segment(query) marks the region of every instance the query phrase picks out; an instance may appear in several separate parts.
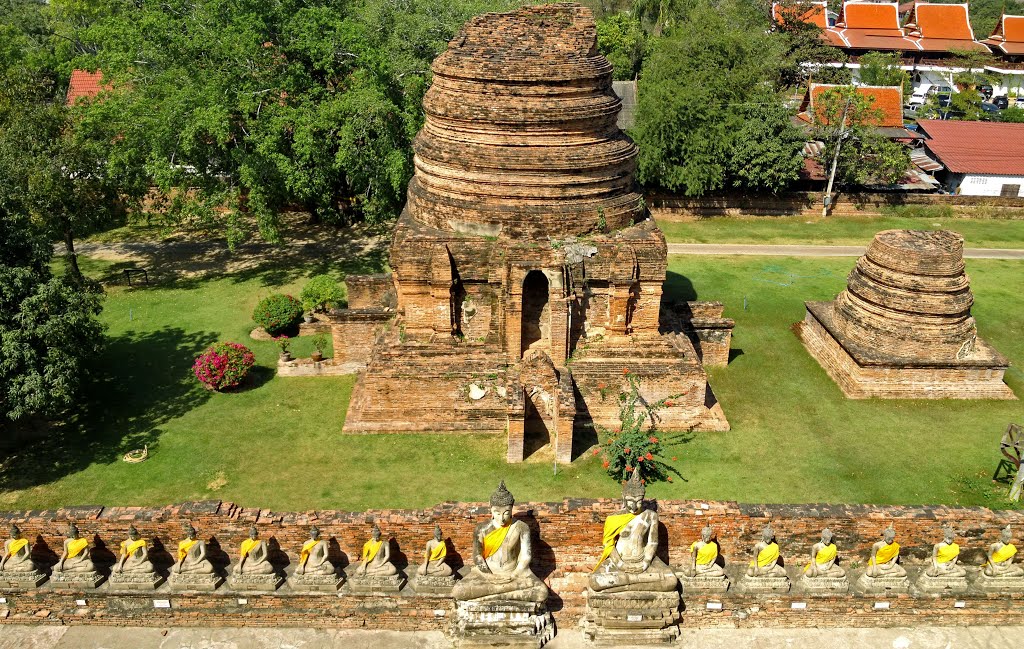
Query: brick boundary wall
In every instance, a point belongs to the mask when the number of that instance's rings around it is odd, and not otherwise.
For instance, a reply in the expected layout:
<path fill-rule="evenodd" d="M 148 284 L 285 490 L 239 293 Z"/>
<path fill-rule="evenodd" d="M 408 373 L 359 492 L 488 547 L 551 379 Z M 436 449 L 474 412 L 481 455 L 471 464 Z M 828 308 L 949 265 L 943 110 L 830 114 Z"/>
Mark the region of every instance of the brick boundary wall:
<path fill-rule="evenodd" d="M 684 596 L 684 624 L 694 626 L 890 626 L 905 624 L 952 625 L 1018 623 L 1024 594 L 943 596 L 850 596 L 812 597 L 795 590 L 787 595 L 755 596 L 734 594 L 736 584 L 763 526 L 770 521 L 794 582 L 823 526 L 833 529 L 842 564 L 855 580 L 881 530 L 893 521 L 912 582 L 918 576 L 946 522 L 954 524 L 964 566 L 981 566 L 985 550 L 1006 524 L 1013 524 L 1019 545 L 1024 529 L 1024 512 L 938 506 L 790 505 L 740 504 L 731 502 L 663 501 L 650 504 L 659 511 L 662 525 L 660 556 L 674 566 L 684 563 L 688 546 L 706 523 L 713 526 L 733 579 L 733 589 L 723 597 Z M 311 524 L 316 524 L 330 543 L 332 557 L 343 566 L 357 554 L 374 520 L 392 540 L 392 556 L 400 569 L 417 562 L 436 521 L 449 539 L 449 559 L 457 568 L 469 560 L 473 527 L 488 515 L 487 504 L 446 502 L 426 510 L 378 510 L 359 513 L 332 511 L 285 513 L 243 508 L 227 502 L 206 501 L 156 508 L 128 507 L 75 507 L 55 510 L 0 513 L 0 524 L 18 523 L 40 561 L 54 563 L 67 523 L 73 519 L 94 544 L 93 556 L 101 566 L 114 562 L 111 552 L 125 537 L 130 524 L 151 540 L 153 561 L 162 569 L 172 562 L 169 552 L 181 537 L 181 521 L 190 520 L 210 546 L 211 559 L 223 568 L 235 555 L 251 524 L 271 545 L 273 561 L 288 571 Z M 420 630 L 448 628 L 453 608 L 451 599 L 417 595 L 408 588 L 394 597 L 292 593 L 286 585 L 273 595 L 234 593 L 225 585 L 212 594 L 175 594 L 165 585 L 150 593 L 114 592 L 107 583 L 88 593 L 56 589 L 49 583 L 26 593 L 0 591 L 7 601 L 0 604 L 0 623 L 141 625 L 306 626 Z M 598 555 L 603 519 L 618 508 L 612 500 L 568 499 L 558 503 L 526 503 L 516 506 L 516 516 L 534 530 L 534 571 L 552 587 L 549 605 L 559 625 L 575 625 L 584 614 L 586 579 Z M 154 599 L 171 601 L 170 609 L 154 608 Z M 890 601 L 889 610 L 875 610 L 874 601 Z M 707 601 L 721 602 L 722 610 L 708 611 Z M 792 609 L 793 602 L 806 602 L 806 608 Z M 954 608 L 954 600 L 964 601 L 964 608 Z"/>

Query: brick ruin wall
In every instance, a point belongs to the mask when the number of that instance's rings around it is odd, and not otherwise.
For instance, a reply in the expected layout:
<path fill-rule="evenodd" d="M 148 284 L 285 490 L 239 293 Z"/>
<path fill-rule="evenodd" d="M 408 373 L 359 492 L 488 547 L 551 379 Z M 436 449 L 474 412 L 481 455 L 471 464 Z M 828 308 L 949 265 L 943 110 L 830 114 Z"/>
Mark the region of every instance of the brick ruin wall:
<path fill-rule="evenodd" d="M 26 537 L 34 540 L 37 559 L 54 562 L 67 521 L 74 520 L 94 544 L 96 561 L 107 564 L 132 523 L 154 544 L 151 555 L 159 566 L 171 563 L 168 552 L 179 540 L 182 520 L 190 520 L 209 543 L 211 558 L 223 567 L 254 524 L 271 545 L 273 561 L 282 566 L 293 556 L 315 522 L 329 540 L 333 558 L 343 566 L 357 554 L 374 520 L 392 537 L 392 556 L 400 569 L 416 561 L 437 522 L 450 540 L 449 559 L 457 568 L 470 561 L 470 540 L 474 526 L 488 515 L 486 504 L 444 503 L 425 510 L 382 510 L 354 513 L 333 511 L 280 513 L 212 501 L 156 508 L 117 508 L 85 507 L 0 514 L 0 523 L 18 522 Z M 745 565 L 764 525 L 770 520 L 788 566 L 800 566 L 824 526 L 833 529 L 844 568 L 861 568 L 882 529 L 893 521 L 912 578 L 941 535 L 940 526 L 947 521 L 956 527 L 964 565 L 977 566 L 984 562 L 984 549 L 998 538 L 999 530 L 1010 523 L 1019 535 L 1024 526 L 1024 512 L 952 507 L 831 505 L 748 505 L 729 502 L 663 501 L 655 503 L 662 521 L 660 556 L 674 566 L 685 562 L 688 545 L 706 524 L 712 524 L 731 573 Z M 403 630 L 446 629 L 451 622 L 452 600 L 415 595 L 407 589 L 393 597 L 293 593 L 285 586 L 275 594 L 243 594 L 222 587 L 215 594 L 171 594 L 165 585 L 154 593 L 114 593 L 107 584 L 88 594 L 58 589 L 48 584 L 28 593 L 2 592 L 6 602 L 0 604 L 0 623 L 147 625 L 302 625 Z M 966 595 L 956 598 L 965 605 L 957 608 L 953 597 L 872 596 L 852 595 L 813 598 L 798 594 L 755 596 L 730 593 L 716 597 L 684 595 L 684 626 L 863 626 L 1005 624 L 1017 621 L 1024 595 Z M 534 571 L 551 586 L 550 608 L 559 624 L 572 626 L 584 615 L 586 578 L 598 555 L 604 518 L 618 507 L 614 500 L 571 499 L 556 503 L 529 503 L 516 506 L 517 517 L 527 523 L 534 532 Z M 154 599 L 169 600 L 171 608 L 154 608 Z M 874 609 L 876 599 L 890 602 L 888 610 Z M 721 602 L 722 610 L 707 610 L 706 602 Z M 806 603 L 806 608 L 792 608 L 797 601 Z"/>

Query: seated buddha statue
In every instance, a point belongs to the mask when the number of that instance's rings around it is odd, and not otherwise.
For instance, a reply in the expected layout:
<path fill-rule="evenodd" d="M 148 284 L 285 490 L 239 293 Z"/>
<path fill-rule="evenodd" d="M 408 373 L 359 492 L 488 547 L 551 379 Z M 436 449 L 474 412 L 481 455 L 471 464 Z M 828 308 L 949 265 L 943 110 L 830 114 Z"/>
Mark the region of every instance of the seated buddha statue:
<path fill-rule="evenodd" d="M 390 562 L 390 539 L 383 540 L 380 528 L 375 523 L 371 531 L 371 539 L 364 544 L 361 553 L 361 562 L 354 570 L 355 576 L 378 576 L 383 577 L 397 575 L 397 568 Z"/>
<path fill-rule="evenodd" d="M 621 510 L 605 519 L 603 535 L 603 551 L 589 579 L 589 585 L 592 590 L 612 593 L 628 591 L 668 592 L 677 589 L 678 580 L 673 572 L 656 554 L 659 545 L 658 516 L 656 512 L 644 507 L 645 486 L 641 479 L 639 471 L 633 471 L 631 478 L 623 484 Z"/>
<path fill-rule="evenodd" d="M 682 572 L 688 577 L 711 578 L 717 579 L 725 577 L 725 571 L 718 563 L 719 550 L 718 545 L 713 539 L 713 529 L 709 526 L 705 526 L 701 531 L 701 537 L 689 546 L 690 559 Z"/>
<path fill-rule="evenodd" d="M 755 546 L 753 552 L 756 558 L 751 561 L 746 573 L 748 577 L 759 578 L 778 578 L 788 576 L 783 566 L 779 565 L 780 551 L 778 544 L 774 541 L 774 530 L 768 525 L 762 530 L 761 540 Z"/>
<path fill-rule="evenodd" d="M 871 553 L 865 575 L 870 578 L 891 577 L 906 577 L 906 570 L 898 564 L 900 545 L 895 541 L 896 533 L 891 523 L 883 532 L 883 537 L 881 541 L 875 543 L 872 547 Z"/>
<path fill-rule="evenodd" d="M 54 573 L 94 573 L 96 569 L 91 557 L 91 552 L 88 540 L 80 537 L 80 532 L 75 524 L 71 523 L 68 530 L 67 537 L 64 542 L 62 554 L 53 569 Z"/>
<path fill-rule="evenodd" d="M 943 526 L 943 540 L 934 545 L 930 564 L 926 571 L 928 577 L 940 577 L 961 578 L 966 576 L 966 569 L 958 563 L 960 549 L 958 544 L 954 542 L 954 531 L 951 525 Z"/>
<path fill-rule="evenodd" d="M 146 539 L 141 538 L 139 532 L 133 525 L 129 528 L 128 539 L 122 542 L 119 549 L 118 558 L 113 570 L 116 573 L 141 574 L 153 574 L 156 570 L 149 557 Z"/>
<path fill-rule="evenodd" d="M 435 525 L 433 538 L 428 541 L 425 547 L 423 564 L 417 569 L 417 574 L 421 576 L 426 576 L 447 577 L 452 575 L 452 570 L 445 560 L 447 553 L 447 545 L 443 538 L 443 533 L 439 525 Z"/>
<path fill-rule="evenodd" d="M 1009 524 L 1001 531 L 1000 540 L 990 546 L 987 552 L 987 560 L 982 572 L 986 577 L 1004 578 L 1019 578 L 1024 577 L 1024 568 L 1014 565 L 1013 560 L 1018 550 L 1012 542 L 1012 532 Z"/>
<path fill-rule="evenodd" d="M 809 579 L 822 578 L 841 578 L 845 576 L 845 571 L 837 565 L 837 549 L 833 539 L 833 535 L 830 529 L 826 527 L 822 530 L 820 541 L 814 544 L 810 550 L 810 561 L 804 569 L 804 575 Z"/>
<path fill-rule="evenodd" d="M 211 575 L 215 574 L 215 568 L 207 557 L 205 542 L 197 538 L 197 530 L 189 523 L 185 523 L 183 531 L 186 538 L 178 543 L 177 561 L 172 569 L 172 573 L 178 574 Z"/>
<path fill-rule="evenodd" d="M 336 575 L 336 568 L 329 560 L 329 549 L 326 541 L 321 538 L 321 533 L 318 527 L 313 526 L 310 531 L 310 538 L 303 545 L 300 552 L 298 565 L 294 572 L 299 575 Z"/>
<path fill-rule="evenodd" d="M 12 524 L 10 528 L 10 538 L 4 542 L 4 553 L 0 561 L 0 572 L 15 573 L 31 573 L 39 571 L 32 557 L 32 547 L 30 542 L 22 536 L 21 532 L 17 525 Z"/>
<path fill-rule="evenodd" d="M 467 576 L 455 585 L 452 594 L 457 601 L 516 601 L 545 603 L 549 590 L 529 568 L 532 557 L 530 531 L 525 522 L 511 519 L 515 499 L 502 482 L 490 498 L 490 520 L 477 526 L 474 533 L 473 559 L 474 565 Z"/>
<path fill-rule="evenodd" d="M 240 545 L 239 561 L 232 570 L 234 575 L 267 575 L 275 573 L 275 568 L 269 561 L 269 549 L 265 541 L 258 538 L 258 529 L 254 526 L 250 526 L 248 538 Z"/>

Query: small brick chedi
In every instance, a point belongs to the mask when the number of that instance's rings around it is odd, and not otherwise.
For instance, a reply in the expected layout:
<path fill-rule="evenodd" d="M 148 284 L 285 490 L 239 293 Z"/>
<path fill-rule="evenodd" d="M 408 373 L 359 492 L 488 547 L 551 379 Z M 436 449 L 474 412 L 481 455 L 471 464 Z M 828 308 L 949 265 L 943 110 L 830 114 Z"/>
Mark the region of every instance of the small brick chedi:
<path fill-rule="evenodd" d="M 390 250 L 391 277 L 350 277 L 350 308 L 333 314 L 336 355 L 354 358 L 372 345 L 365 370 L 354 391 L 344 428 L 348 432 L 437 431 L 505 432 L 509 434 L 508 461 L 517 461 L 550 443 L 558 462 L 572 459 L 572 432 L 596 422 L 611 426 L 617 418 L 617 391 L 624 386 L 624 368 L 640 377 L 644 397 L 652 401 L 678 394 L 658 424 L 667 429 L 727 430 L 728 423 L 710 391 L 698 349 L 707 363 L 726 359 L 732 322 L 721 317 L 721 304 L 693 303 L 662 311 L 662 286 L 666 278 L 666 241 L 633 186 L 637 147 L 615 124 L 621 103 L 611 90 L 612 65 L 596 51 L 596 28 L 590 11 L 574 4 L 528 7 L 512 13 L 482 15 L 469 21 L 433 65 L 433 84 L 424 98 L 426 123 L 414 142 L 415 172 Z M 354 343 L 372 329 L 367 322 L 377 322 L 375 337 Z"/>
<path fill-rule="evenodd" d="M 806 347 L 849 398 L 903 398 L 1014 399 L 1014 394 L 1002 380 L 1009 361 L 979 337 L 971 310 L 973 298 L 964 268 L 962 235 L 948 231 L 889 230 L 878 233 L 849 276 L 847 288 L 832 302 L 806 302 L 806 315 L 798 330 Z"/>

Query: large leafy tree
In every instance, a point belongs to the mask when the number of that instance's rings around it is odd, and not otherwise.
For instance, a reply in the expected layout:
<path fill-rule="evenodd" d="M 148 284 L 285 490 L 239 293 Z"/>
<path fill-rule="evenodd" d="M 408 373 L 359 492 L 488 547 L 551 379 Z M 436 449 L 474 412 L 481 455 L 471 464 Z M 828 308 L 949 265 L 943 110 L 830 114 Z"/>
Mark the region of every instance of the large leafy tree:
<path fill-rule="evenodd" d="M 618 13 L 597 21 L 598 49 L 613 66 L 615 80 L 633 80 L 639 75 L 648 44 L 648 38 L 640 20 L 627 13 Z"/>

